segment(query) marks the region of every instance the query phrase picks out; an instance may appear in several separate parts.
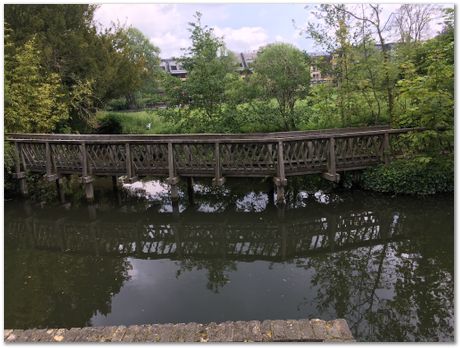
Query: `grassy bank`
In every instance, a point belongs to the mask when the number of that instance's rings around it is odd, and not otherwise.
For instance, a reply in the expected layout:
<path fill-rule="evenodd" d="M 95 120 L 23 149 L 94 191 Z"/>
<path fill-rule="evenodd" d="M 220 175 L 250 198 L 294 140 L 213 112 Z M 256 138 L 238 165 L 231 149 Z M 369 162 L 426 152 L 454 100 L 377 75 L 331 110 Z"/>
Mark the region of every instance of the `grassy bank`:
<path fill-rule="evenodd" d="M 168 133 L 167 131 L 170 127 L 160 118 L 157 111 L 153 110 L 144 111 L 138 111 L 134 112 L 124 111 L 119 112 L 111 111 L 100 111 L 97 113 L 98 129 L 99 133 L 110 133 L 115 134 L 119 133 L 130 134 L 147 134 Z"/>

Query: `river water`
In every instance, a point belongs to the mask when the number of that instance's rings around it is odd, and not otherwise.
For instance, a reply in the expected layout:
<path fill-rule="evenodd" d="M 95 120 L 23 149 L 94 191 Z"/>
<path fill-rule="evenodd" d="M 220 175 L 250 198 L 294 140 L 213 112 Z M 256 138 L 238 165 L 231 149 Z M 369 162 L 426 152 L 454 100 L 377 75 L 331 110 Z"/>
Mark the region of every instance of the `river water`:
<path fill-rule="evenodd" d="M 102 186 L 96 189 L 96 202 L 90 206 L 75 200 L 66 205 L 40 204 L 16 200 L 5 202 L 5 328 L 37 328 L 191 322 L 221 322 L 229 320 L 248 320 L 318 318 L 326 320 L 345 317 L 355 338 L 360 341 L 454 341 L 454 195 L 438 195 L 426 198 L 382 195 L 360 191 L 326 193 L 319 191 L 288 190 L 288 205 L 283 210 L 273 205 L 264 183 L 256 181 L 231 182 L 219 191 L 204 183 L 194 183 L 194 203 L 188 202 L 184 188 L 178 208 L 169 201 L 167 184 L 153 180 L 126 185 L 116 193 Z"/>

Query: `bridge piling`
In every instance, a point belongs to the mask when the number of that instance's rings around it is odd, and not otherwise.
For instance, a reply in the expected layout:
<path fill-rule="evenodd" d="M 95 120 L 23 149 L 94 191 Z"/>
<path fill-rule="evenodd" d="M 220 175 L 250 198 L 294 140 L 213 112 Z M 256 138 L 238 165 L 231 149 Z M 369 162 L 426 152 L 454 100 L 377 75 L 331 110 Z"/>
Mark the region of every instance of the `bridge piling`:
<path fill-rule="evenodd" d="M 88 162 L 87 154 L 86 143 L 83 142 L 80 146 L 81 157 L 82 167 L 82 175 L 80 179 L 80 182 L 84 185 L 85 195 L 88 202 L 92 202 L 94 199 L 93 177 L 89 175 Z"/>
<path fill-rule="evenodd" d="M 15 172 L 12 177 L 16 178 L 19 182 L 19 187 L 21 195 L 25 197 L 28 195 L 28 192 L 26 180 L 25 171 L 20 169 L 24 169 L 25 169 L 24 160 L 22 152 L 22 147 L 20 143 L 15 143 Z M 21 167 L 22 164 L 22 168 Z"/>
<path fill-rule="evenodd" d="M 385 165 L 388 165 L 390 161 L 390 154 L 391 150 L 390 145 L 389 133 L 387 132 L 385 133 L 384 133 L 383 152 L 383 161 Z"/>
<path fill-rule="evenodd" d="M 65 193 L 63 187 L 62 187 L 64 178 L 63 180 L 62 176 L 61 178 L 59 178 L 55 181 L 57 194 L 59 201 L 61 204 L 65 204 L 66 200 L 65 199 Z"/>
<path fill-rule="evenodd" d="M 173 145 L 170 141 L 168 144 L 168 168 L 169 176 L 167 180 L 168 184 L 170 185 L 171 199 L 173 202 L 179 200 L 179 195 L 178 186 L 179 178 L 176 174 L 176 168 L 175 164 L 173 148 Z"/>
<path fill-rule="evenodd" d="M 274 182 L 276 187 L 276 203 L 281 205 L 285 204 L 285 189 L 284 189 L 287 184 L 287 180 L 285 176 L 284 157 L 283 142 L 279 140 L 278 144 L 278 148 L 277 169 L 277 177 L 274 178 Z"/>
<path fill-rule="evenodd" d="M 215 166 L 215 176 L 212 180 L 213 185 L 217 186 L 221 186 L 225 183 L 225 178 L 222 177 L 221 172 L 222 168 L 221 168 L 220 147 L 219 143 L 217 141 L 215 144 L 214 156 Z"/>
<path fill-rule="evenodd" d="M 193 206 L 195 202 L 194 201 L 194 196 L 193 181 L 193 177 L 187 177 L 187 194 L 188 200 L 190 205 Z"/>
<path fill-rule="evenodd" d="M 335 138 L 330 136 L 329 141 L 329 149 L 327 159 L 327 172 L 322 174 L 324 179 L 334 182 L 339 182 L 340 180 L 340 176 L 337 172 L 336 163 L 335 140 Z"/>

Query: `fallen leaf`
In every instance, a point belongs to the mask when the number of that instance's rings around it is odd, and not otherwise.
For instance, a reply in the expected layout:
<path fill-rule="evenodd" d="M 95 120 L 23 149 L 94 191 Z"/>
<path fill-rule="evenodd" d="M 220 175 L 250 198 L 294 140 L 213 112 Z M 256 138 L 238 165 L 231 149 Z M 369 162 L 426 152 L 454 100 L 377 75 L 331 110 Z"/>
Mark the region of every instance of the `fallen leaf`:
<path fill-rule="evenodd" d="M 64 338 L 64 337 L 60 335 L 57 335 L 53 337 L 54 340 L 58 342 L 61 342 Z"/>

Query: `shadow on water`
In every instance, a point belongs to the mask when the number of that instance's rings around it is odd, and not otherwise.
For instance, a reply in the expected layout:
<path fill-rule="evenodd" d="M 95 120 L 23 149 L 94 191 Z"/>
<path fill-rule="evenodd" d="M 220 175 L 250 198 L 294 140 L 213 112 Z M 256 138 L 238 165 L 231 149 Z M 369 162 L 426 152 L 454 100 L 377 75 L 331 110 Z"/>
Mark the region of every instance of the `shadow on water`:
<path fill-rule="evenodd" d="M 187 199 L 187 187 L 182 187 L 179 205 L 171 204 L 167 185 L 157 180 L 126 185 L 114 193 L 102 189 L 97 202 L 89 207 L 80 203 L 64 206 L 37 206 L 27 202 L 6 202 L 5 210 L 5 327 L 23 328 L 98 325 L 123 325 L 160 322 L 247 320 L 311 318 L 346 318 L 357 340 L 382 341 L 453 340 L 454 321 L 453 306 L 453 196 L 439 196 L 428 198 L 392 197 L 356 191 L 342 194 L 289 190 L 286 208 L 275 207 L 270 200 L 272 194 L 263 182 L 232 183 L 218 190 L 202 182 L 194 184 L 193 202 Z"/>

